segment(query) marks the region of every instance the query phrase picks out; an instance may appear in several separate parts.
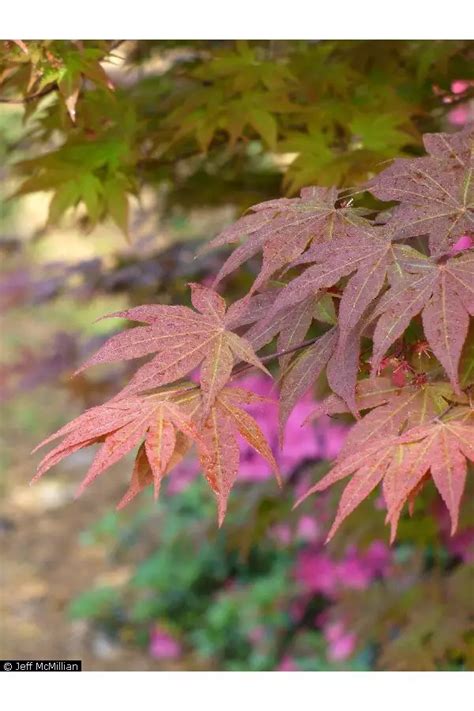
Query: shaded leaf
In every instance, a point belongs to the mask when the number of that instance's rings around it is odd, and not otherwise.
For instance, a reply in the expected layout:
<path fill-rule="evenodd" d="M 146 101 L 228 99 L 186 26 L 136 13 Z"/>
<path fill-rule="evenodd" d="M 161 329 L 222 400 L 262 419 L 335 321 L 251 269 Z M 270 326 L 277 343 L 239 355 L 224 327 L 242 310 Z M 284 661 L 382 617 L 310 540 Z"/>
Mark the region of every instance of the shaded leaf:
<path fill-rule="evenodd" d="M 318 339 L 295 357 L 284 374 L 281 384 L 280 395 L 280 438 L 282 442 L 284 428 L 290 414 L 297 403 L 315 382 L 325 367 L 336 345 L 337 339 L 337 330 L 332 329 Z"/>
<path fill-rule="evenodd" d="M 393 211 L 388 224 L 398 238 L 414 237 L 429 233 L 431 253 L 435 255 L 444 253 L 456 242 L 457 238 L 466 232 L 474 229 L 474 218 L 473 145 L 474 137 L 472 125 L 457 134 L 427 134 L 423 140 L 430 157 L 403 159 L 396 159 L 391 166 L 380 173 L 369 184 L 369 188 L 374 195 L 383 200 L 396 200 L 401 202 Z"/>

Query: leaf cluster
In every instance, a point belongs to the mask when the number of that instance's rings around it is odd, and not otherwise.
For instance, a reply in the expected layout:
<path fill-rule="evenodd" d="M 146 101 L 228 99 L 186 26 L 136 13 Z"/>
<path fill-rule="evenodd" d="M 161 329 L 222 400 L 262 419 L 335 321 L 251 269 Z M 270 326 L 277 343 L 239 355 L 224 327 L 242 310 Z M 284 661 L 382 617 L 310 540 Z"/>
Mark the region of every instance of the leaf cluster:
<path fill-rule="evenodd" d="M 313 416 L 351 414 L 357 421 L 332 470 L 305 495 L 321 490 L 349 476 L 329 538 L 349 514 L 381 483 L 393 539 L 402 508 L 412 503 L 430 478 L 446 504 L 455 533 L 468 464 L 474 460 L 473 366 L 470 321 L 474 312 L 474 250 L 455 251 L 460 237 L 474 230 L 473 129 L 469 127 L 455 134 L 427 134 L 424 138 L 427 156 L 397 160 L 360 188 L 397 205 L 369 213 L 353 206 L 344 191 L 319 187 L 305 188 L 297 198 L 283 198 L 259 204 L 210 243 L 209 248 L 237 244 L 217 276 L 213 288 L 190 283 L 192 306 L 146 305 L 111 315 L 142 324 L 110 338 L 84 367 L 155 355 L 137 370 L 130 382 L 108 403 L 85 413 L 54 435 L 64 439 L 40 464 L 38 476 L 70 453 L 103 441 L 82 488 L 134 447 L 140 444 L 127 501 L 153 481 L 157 493 L 161 480 L 194 442 L 197 447 L 202 468 L 217 499 L 219 524 L 224 520 L 228 497 L 239 470 L 239 436 L 243 436 L 278 472 L 273 454 L 256 422 L 244 409 L 258 397 L 230 384 L 234 377 L 251 366 L 268 372 L 264 364 L 278 360 L 279 401 L 282 443 L 285 422 L 299 398 L 323 379 L 329 392 Z M 228 306 L 214 288 L 231 272 L 256 255 L 261 255 L 261 267 L 247 295 Z M 276 340 L 277 352 L 257 354 Z M 183 381 L 192 374 L 196 382 Z"/>

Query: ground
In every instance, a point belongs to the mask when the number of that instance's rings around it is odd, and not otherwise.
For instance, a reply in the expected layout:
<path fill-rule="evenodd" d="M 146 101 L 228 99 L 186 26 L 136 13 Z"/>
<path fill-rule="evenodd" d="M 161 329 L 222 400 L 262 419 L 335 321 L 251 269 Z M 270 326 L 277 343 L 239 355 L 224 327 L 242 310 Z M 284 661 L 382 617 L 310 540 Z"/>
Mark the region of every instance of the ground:
<path fill-rule="evenodd" d="M 119 499 L 124 487 L 120 476 L 105 477 L 81 499 L 74 501 L 73 496 L 80 477 L 80 471 L 54 474 L 30 488 L 27 483 L 32 473 L 25 462 L 20 470 L 8 472 L 4 495 L 0 506 L 0 537 L 2 549 L 1 559 L 0 658 L 35 659 L 82 659 L 84 670 L 156 670 L 160 667 L 145 651 L 111 641 L 86 622 L 71 620 L 67 613 L 68 602 L 77 594 L 96 584 L 113 583 L 104 571 L 109 569 L 103 548 L 98 546 L 81 546 L 78 542 L 80 532 L 96 521 Z M 118 579 L 128 572 L 116 567 L 112 574 Z M 75 470 L 84 465 L 78 461 Z"/>

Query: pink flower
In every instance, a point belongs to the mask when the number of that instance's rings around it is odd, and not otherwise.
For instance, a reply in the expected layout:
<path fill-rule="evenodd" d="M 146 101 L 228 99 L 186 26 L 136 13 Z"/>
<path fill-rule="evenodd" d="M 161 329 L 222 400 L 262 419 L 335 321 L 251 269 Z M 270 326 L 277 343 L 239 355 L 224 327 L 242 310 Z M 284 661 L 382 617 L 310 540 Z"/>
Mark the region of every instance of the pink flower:
<path fill-rule="evenodd" d="M 470 563 L 474 562 L 474 527 L 469 527 L 460 531 L 452 536 L 450 535 L 451 523 L 447 509 L 439 500 L 434 507 L 434 512 L 438 520 L 442 539 L 446 547 L 451 554 L 459 557 L 466 563 Z"/>
<path fill-rule="evenodd" d="M 298 671 L 298 669 L 294 661 L 289 656 L 285 656 L 275 670 L 280 671 Z"/>
<path fill-rule="evenodd" d="M 198 476 L 200 469 L 198 461 L 190 458 L 179 464 L 176 467 L 169 477 L 167 485 L 167 494 L 174 495 L 180 493 L 188 487 L 191 482 Z"/>
<path fill-rule="evenodd" d="M 182 650 L 180 643 L 169 633 L 165 629 L 155 626 L 152 631 L 150 636 L 149 651 L 150 655 L 156 659 L 165 660 L 175 660 L 181 656 Z"/>
<path fill-rule="evenodd" d="M 461 236 L 456 243 L 451 249 L 451 253 L 454 254 L 463 251 L 472 247 L 474 243 L 473 238 L 467 234 Z"/>
<path fill-rule="evenodd" d="M 342 661 L 350 657 L 354 650 L 356 643 L 356 639 L 354 633 L 347 633 L 329 644 L 328 658 L 333 661 Z"/>
<path fill-rule="evenodd" d="M 282 523 L 276 525 L 272 527 L 271 532 L 277 542 L 287 546 L 291 542 L 292 538 L 291 531 L 291 527 L 287 524 Z"/>
<path fill-rule="evenodd" d="M 380 541 L 374 541 L 365 554 L 359 553 L 355 547 L 350 547 L 343 558 L 338 561 L 332 559 L 324 552 L 309 550 L 303 550 L 298 557 L 294 574 L 297 581 L 301 583 L 307 591 L 318 592 L 330 597 L 334 597 L 338 591 L 344 588 L 363 590 L 367 588 L 375 576 L 387 574 L 392 555 L 385 544 Z"/>
<path fill-rule="evenodd" d="M 278 411 L 277 402 L 250 405 L 247 409 L 254 416 L 273 450 L 283 474 L 289 474 L 299 464 L 306 459 L 331 459 L 338 455 L 347 433 L 347 427 L 333 424 L 329 418 L 321 418 L 317 423 L 301 426 L 307 416 L 314 408 L 316 404 L 311 394 L 307 394 L 295 407 L 288 420 L 285 430 L 285 441 L 283 449 L 279 448 L 278 435 Z M 247 443 L 241 441 L 241 465 L 239 475 L 240 481 L 261 481 L 273 476 L 270 467 Z M 256 375 L 242 379 L 238 384 L 242 387 L 268 398 L 274 397 L 274 385 L 269 379 Z"/>
<path fill-rule="evenodd" d="M 468 564 L 474 563 L 474 528 L 469 528 L 447 539 L 446 546 L 449 551 L 452 555 L 456 556 Z"/>
<path fill-rule="evenodd" d="M 324 636 L 328 642 L 333 642 L 340 638 L 340 637 L 344 632 L 344 628 L 341 621 L 332 622 L 327 624 L 324 629 Z"/>
<path fill-rule="evenodd" d="M 381 494 L 375 498 L 374 503 L 374 508 L 377 510 L 384 510 L 387 508 L 385 500 L 382 494 Z"/>
<path fill-rule="evenodd" d="M 303 584 L 308 591 L 319 592 L 329 596 L 335 592 L 338 582 L 338 571 L 337 566 L 326 553 L 317 553 L 305 550 L 299 555 L 295 571 L 295 577 L 297 581 Z"/>
<path fill-rule="evenodd" d="M 370 571 L 361 558 L 354 554 L 349 556 L 338 563 L 337 568 L 338 578 L 344 587 L 355 589 L 366 589 L 369 585 L 372 577 Z"/>
<path fill-rule="evenodd" d="M 297 535 L 298 539 L 305 541 L 315 543 L 320 537 L 320 528 L 313 516 L 304 515 L 298 520 L 297 531 Z"/>
<path fill-rule="evenodd" d="M 452 93 L 457 94 L 458 94 L 462 93 L 468 89 L 471 83 L 471 82 L 463 80 L 454 80 L 451 85 L 451 89 Z"/>
<path fill-rule="evenodd" d="M 293 621 L 297 621 L 301 620 L 305 612 L 306 602 L 303 598 L 293 600 L 290 604 L 289 609 L 290 616 Z"/>
<path fill-rule="evenodd" d="M 338 574 L 341 584 L 345 587 L 355 589 L 366 589 L 376 575 L 386 575 L 391 559 L 391 554 L 389 548 L 381 541 L 374 541 L 369 547 L 365 554 L 360 553 L 353 547 L 349 548 L 345 557 L 337 564 L 338 568 Z"/>
<path fill-rule="evenodd" d="M 371 570 L 372 575 L 386 575 L 392 559 L 392 554 L 390 548 L 382 541 L 373 541 L 370 545 L 366 554 L 366 562 Z"/>
<path fill-rule="evenodd" d="M 250 630 L 248 634 L 248 637 L 251 642 L 256 645 L 263 641 L 265 637 L 266 632 L 264 626 L 257 626 Z"/>
<path fill-rule="evenodd" d="M 468 123 L 471 118 L 472 114 L 472 110 L 470 110 L 468 106 L 464 105 L 465 106 L 458 106 L 452 109 L 448 114 L 448 119 L 450 123 L 454 126 L 463 126 Z"/>
<path fill-rule="evenodd" d="M 332 661 L 343 661 L 352 655 L 356 645 L 356 637 L 354 633 L 346 631 L 342 621 L 337 621 L 327 624 L 323 631 L 323 633 L 328 643 L 328 658 Z"/>

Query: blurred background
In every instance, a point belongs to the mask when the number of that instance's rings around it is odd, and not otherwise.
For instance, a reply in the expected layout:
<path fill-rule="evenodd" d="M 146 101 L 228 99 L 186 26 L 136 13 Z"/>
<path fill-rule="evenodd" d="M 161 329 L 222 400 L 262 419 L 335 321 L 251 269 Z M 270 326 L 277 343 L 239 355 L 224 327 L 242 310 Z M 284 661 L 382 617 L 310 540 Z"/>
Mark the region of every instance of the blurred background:
<path fill-rule="evenodd" d="M 351 516 L 329 546 L 323 544 L 340 492 L 319 495 L 292 512 L 293 501 L 326 469 L 342 445 L 351 421 L 326 418 L 301 426 L 325 388 L 323 382 L 296 407 L 287 425 L 285 450 L 278 451 L 277 411 L 270 403 L 253 411 L 279 459 L 286 484 L 280 492 L 263 461 L 243 445 L 243 463 L 224 527 L 217 530 L 213 498 L 192 457 L 171 475 L 157 504 L 147 490 L 122 512 L 114 511 L 130 477 L 132 457 L 116 466 L 76 501 L 73 494 L 95 452 L 79 450 L 33 487 L 27 486 L 40 456 L 29 452 L 45 436 L 87 408 L 111 397 L 125 382 L 135 366 L 119 364 L 70 377 L 81 362 L 118 328 L 115 321 L 95 321 L 103 314 L 141 303 L 187 303 L 187 282 L 210 280 L 226 255 L 224 251 L 194 259 L 198 249 L 255 202 L 296 193 L 308 184 L 356 186 L 394 157 L 421 155 L 424 131 L 453 131 L 474 119 L 474 45 L 466 41 L 96 41 L 1 41 L 0 46 L 1 301 L 2 309 L 0 380 L 1 394 L 1 657 L 82 659 L 85 670 L 464 670 L 474 668 L 472 480 L 458 534 L 450 539 L 448 523 L 435 490 L 427 486 L 415 511 L 401 521 L 398 542 L 389 548 L 382 500 L 373 496 Z M 231 300 L 243 295 L 259 266 L 250 262 L 226 281 L 226 297 Z M 272 397 L 272 381 L 251 373 L 241 383 Z"/>

